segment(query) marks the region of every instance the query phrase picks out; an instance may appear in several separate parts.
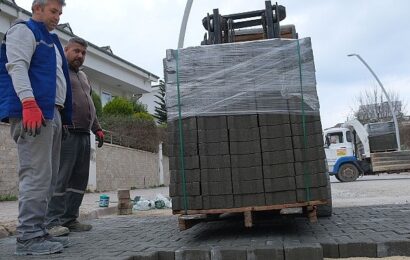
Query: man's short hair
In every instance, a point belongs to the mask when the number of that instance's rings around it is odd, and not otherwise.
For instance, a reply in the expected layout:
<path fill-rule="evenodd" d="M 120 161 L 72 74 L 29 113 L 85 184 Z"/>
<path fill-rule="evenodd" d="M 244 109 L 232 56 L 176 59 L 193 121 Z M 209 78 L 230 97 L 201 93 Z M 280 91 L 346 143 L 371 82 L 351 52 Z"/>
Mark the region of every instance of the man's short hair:
<path fill-rule="evenodd" d="M 33 0 L 32 7 L 32 11 L 34 11 L 33 8 L 35 5 L 39 5 L 43 7 L 50 1 L 59 1 L 57 2 L 63 6 L 65 6 L 66 5 L 65 0 Z"/>
<path fill-rule="evenodd" d="M 82 38 L 78 37 L 74 37 L 70 39 L 67 44 L 68 46 L 71 43 L 75 43 L 79 44 L 84 47 L 87 48 L 88 46 L 88 45 L 87 41 Z"/>

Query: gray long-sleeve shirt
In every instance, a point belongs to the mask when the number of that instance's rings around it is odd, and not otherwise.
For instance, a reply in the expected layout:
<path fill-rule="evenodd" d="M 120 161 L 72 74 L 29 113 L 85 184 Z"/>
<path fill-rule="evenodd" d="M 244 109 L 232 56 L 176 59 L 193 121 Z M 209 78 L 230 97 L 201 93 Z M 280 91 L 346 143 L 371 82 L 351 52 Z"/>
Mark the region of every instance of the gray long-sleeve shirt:
<path fill-rule="evenodd" d="M 32 57 L 35 51 L 37 44 L 33 32 L 24 24 L 18 24 L 11 27 L 7 32 L 6 45 L 6 54 L 9 62 L 6 64 L 6 68 L 12 80 L 14 88 L 20 100 L 30 97 L 34 97 L 28 73 Z M 62 58 L 56 46 L 55 45 L 57 66 L 56 69 L 57 74 L 56 91 L 56 99 L 55 104 L 61 106 L 65 105 L 64 104 L 67 89 L 65 77 L 62 68 Z"/>

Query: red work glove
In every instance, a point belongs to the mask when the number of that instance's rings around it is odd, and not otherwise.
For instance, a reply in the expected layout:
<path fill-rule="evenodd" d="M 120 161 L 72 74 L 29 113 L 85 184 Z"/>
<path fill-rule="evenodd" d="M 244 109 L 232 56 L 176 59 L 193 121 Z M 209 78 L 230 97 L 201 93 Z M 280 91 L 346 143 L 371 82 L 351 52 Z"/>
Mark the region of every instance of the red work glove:
<path fill-rule="evenodd" d="M 102 130 L 97 130 L 95 134 L 96 134 L 96 137 L 98 141 L 98 148 L 101 148 L 103 146 L 104 138 L 104 134 Z"/>
<path fill-rule="evenodd" d="M 46 125 L 42 112 L 34 99 L 26 99 L 22 101 L 23 115 L 23 126 L 24 132 L 28 132 L 28 135 L 33 135 L 34 137 L 39 134 L 40 134 L 41 126 L 46 126 Z"/>

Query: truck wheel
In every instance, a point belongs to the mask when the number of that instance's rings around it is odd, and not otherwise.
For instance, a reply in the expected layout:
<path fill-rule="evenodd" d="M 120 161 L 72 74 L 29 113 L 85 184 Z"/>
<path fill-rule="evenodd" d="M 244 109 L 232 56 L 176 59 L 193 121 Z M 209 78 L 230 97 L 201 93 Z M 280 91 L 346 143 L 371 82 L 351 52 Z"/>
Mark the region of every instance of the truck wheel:
<path fill-rule="evenodd" d="M 344 163 L 339 169 L 339 170 L 337 174 L 338 178 L 337 179 L 342 182 L 351 182 L 356 180 L 359 176 L 359 172 L 357 168 L 354 164 L 350 163 Z"/>
<path fill-rule="evenodd" d="M 318 204 L 317 211 L 317 217 L 328 217 L 332 216 L 332 199 L 331 190 L 330 177 L 327 173 L 327 194 L 328 202 L 327 204 L 319 205 Z"/>

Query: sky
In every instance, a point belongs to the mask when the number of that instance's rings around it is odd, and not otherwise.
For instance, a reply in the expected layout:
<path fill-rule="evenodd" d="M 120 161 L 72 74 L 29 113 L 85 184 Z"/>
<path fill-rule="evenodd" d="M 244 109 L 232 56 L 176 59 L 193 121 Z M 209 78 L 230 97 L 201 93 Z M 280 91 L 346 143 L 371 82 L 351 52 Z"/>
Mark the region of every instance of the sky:
<path fill-rule="evenodd" d="M 356 57 L 346 57 L 351 53 L 357 53 L 370 65 L 388 92 L 392 91 L 398 94 L 402 102 L 407 105 L 406 114 L 410 115 L 410 0 L 311 0 L 307 1 L 293 0 L 282 0 L 277 3 L 286 6 L 287 18 L 280 24 L 294 24 L 300 38 L 311 36 L 316 69 L 316 76 L 322 124 L 324 129 L 346 120 L 358 106 L 357 98 L 365 91 L 378 86 L 374 78 L 362 63 Z M 67 0 L 59 23 L 69 23 L 75 34 L 98 46 L 110 46 L 116 55 L 163 78 L 162 60 L 167 49 L 176 49 L 186 0 Z M 194 0 L 188 22 L 185 39 L 184 47 L 199 46 L 206 31 L 202 26 L 201 19 L 218 7 L 220 14 L 229 14 L 264 9 L 264 0 Z M 32 0 L 14 0 L 18 5 L 30 12 Z"/>

